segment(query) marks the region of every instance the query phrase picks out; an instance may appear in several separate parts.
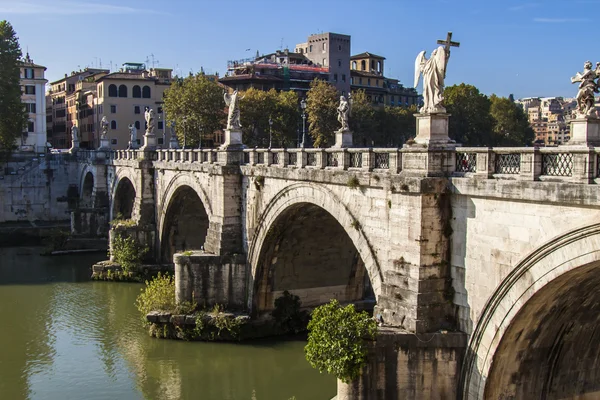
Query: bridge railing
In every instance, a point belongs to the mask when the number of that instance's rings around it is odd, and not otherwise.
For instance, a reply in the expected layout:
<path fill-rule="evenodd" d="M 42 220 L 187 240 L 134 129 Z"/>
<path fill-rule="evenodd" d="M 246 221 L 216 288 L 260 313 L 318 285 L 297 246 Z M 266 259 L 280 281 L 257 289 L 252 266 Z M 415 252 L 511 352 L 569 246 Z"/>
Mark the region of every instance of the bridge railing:
<path fill-rule="evenodd" d="M 137 160 L 138 158 L 138 150 L 128 149 L 124 149 L 126 150 L 115 150 L 111 152 L 111 159 L 116 160 Z"/>
<path fill-rule="evenodd" d="M 600 149 L 582 148 L 562 146 L 564 147 L 542 148 L 456 148 L 455 176 L 468 176 L 501 179 L 512 179 L 550 181 L 562 181 L 580 183 L 600 182 Z"/>
<path fill-rule="evenodd" d="M 287 168 L 326 169 L 375 171 L 385 172 L 387 171 L 396 173 L 401 170 L 401 154 L 399 149 L 381 148 L 328 148 L 324 149 L 318 148 L 302 149 L 298 148 L 290 149 L 245 149 L 242 165 L 257 165 Z"/>
<path fill-rule="evenodd" d="M 217 149 L 162 149 L 157 151 L 157 161 L 168 162 L 197 163 L 208 163 L 210 164 L 217 163 L 218 159 L 218 154 Z"/>

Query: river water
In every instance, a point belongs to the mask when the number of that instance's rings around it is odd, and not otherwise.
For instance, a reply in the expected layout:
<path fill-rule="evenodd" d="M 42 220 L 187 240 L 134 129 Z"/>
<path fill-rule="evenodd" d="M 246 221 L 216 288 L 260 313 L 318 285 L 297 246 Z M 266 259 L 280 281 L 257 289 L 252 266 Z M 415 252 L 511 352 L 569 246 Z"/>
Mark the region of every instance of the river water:
<path fill-rule="evenodd" d="M 39 256 L 40 248 L 14 248 L 0 248 L 0 399 L 14 400 L 25 399 L 64 400 L 74 399 L 161 399 L 244 400 L 331 399 L 336 393 L 335 377 L 320 374 L 307 363 L 303 353 L 304 341 L 268 340 L 235 343 L 210 343 L 151 339 L 141 325 L 134 301 L 143 284 L 96 282 L 89 280 L 91 263 L 105 258 L 104 254 L 50 257 Z"/>

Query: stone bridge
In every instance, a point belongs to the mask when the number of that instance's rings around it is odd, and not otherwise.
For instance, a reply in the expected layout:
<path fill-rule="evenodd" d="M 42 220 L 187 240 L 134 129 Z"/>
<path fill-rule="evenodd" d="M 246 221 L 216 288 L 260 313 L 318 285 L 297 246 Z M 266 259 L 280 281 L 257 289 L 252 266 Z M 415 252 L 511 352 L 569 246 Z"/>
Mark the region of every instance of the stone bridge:
<path fill-rule="evenodd" d="M 156 262 L 176 262 L 179 300 L 210 299 L 243 309 L 258 318 L 272 310 L 274 301 L 285 289 L 298 295 L 305 306 L 316 306 L 333 298 L 374 308 L 381 325 L 376 354 L 360 382 L 339 388 L 357 398 L 403 399 L 408 398 L 597 398 L 600 394 L 600 341 L 594 340 L 600 321 L 600 249 L 600 152 L 584 145 L 554 148 L 491 148 L 427 147 L 416 144 L 399 149 L 306 149 L 184 150 L 79 152 L 81 196 L 89 211 L 80 211 L 80 221 L 107 208 L 112 220 L 117 214 L 136 221 L 139 239 L 148 245 Z M 183 250 L 202 250 L 187 257 Z"/>

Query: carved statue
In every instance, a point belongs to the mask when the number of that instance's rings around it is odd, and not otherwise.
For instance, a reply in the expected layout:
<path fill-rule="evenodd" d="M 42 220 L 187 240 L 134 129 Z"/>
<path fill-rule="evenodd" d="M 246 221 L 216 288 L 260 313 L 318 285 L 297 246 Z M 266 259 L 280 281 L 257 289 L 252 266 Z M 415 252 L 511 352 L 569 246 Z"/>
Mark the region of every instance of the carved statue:
<path fill-rule="evenodd" d="M 154 112 L 152 108 L 146 107 L 145 110 L 146 131 L 148 133 L 153 133 L 155 128 L 154 121 Z"/>
<path fill-rule="evenodd" d="M 106 136 L 108 131 L 109 123 L 106 116 L 103 116 L 101 122 L 101 139 L 106 139 Z"/>
<path fill-rule="evenodd" d="M 227 129 L 240 129 L 241 127 L 240 118 L 239 101 L 245 97 L 238 99 L 238 91 L 236 90 L 230 95 L 224 92 L 224 99 L 227 106 L 229 107 L 227 125 Z"/>
<path fill-rule="evenodd" d="M 586 61 L 584 65 L 584 69 L 582 73 L 578 72 L 575 76 L 571 78 L 571 83 L 581 82 L 579 86 L 579 90 L 576 97 L 577 103 L 577 108 L 576 112 L 577 116 L 597 116 L 594 94 L 599 92 L 599 86 L 596 80 L 600 77 L 600 63 L 596 63 L 596 69 L 592 71 L 592 64 L 590 61 Z"/>
<path fill-rule="evenodd" d="M 440 46 L 432 52 L 430 60 L 425 57 L 425 51 L 423 51 L 416 57 L 415 68 L 414 87 L 417 88 L 421 73 L 423 76 L 423 98 L 424 104 L 420 111 L 422 113 L 445 113 L 446 111 L 442 104 L 443 98 L 444 82 L 446 71 L 447 59 L 449 56 L 443 46 Z"/>
<path fill-rule="evenodd" d="M 137 142 L 137 129 L 134 124 L 130 124 L 128 127 L 130 132 L 130 147 L 132 147 L 136 146 Z"/>
<path fill-rule="evenodd" d="M 345 96 L 340 96 L 340 103 L 337 109 L 338 114 L 337 118 L 341 125 L 340 132 L 349 130 L 349 117 L 351 113 L 351 106 L 352 100 L 350 95 L 347 101 Z"/>
<path fill-rule="evenodd" d="M 78 142 L 78 138 L 79 134 L 77 125 L 75 125 L 72 127 L 72 131 L 71 133 L 72 137 L 72 141 L 73 143 Z"/>

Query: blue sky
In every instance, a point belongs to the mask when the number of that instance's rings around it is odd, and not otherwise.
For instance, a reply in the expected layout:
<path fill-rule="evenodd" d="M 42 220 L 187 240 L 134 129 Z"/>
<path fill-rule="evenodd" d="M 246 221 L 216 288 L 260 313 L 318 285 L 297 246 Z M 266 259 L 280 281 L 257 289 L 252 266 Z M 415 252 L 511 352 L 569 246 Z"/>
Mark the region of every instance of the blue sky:
<path fill-rule="evenodd" d="M 412 85 L 415 58 L 422 49 L 429 54 L 436 46 L 436 40 L 445 38 L 447 31 L 453 31 L 455 40 L 461 42 L 460 48 L 453 49 L 446 80 L 447 85 L 464 82 L 477 86 L 483 93 L 507 96 L 512 92 L 516 97 L 539 96 L 574 96 L 578 90 L 568 79 L 582 69 L 585 60 L 600 61 L 596 41 L 595 16 L 600 8 L 600 0 L 545 0 L 531 1 L 505 0 L 348 0 L 344 1 L 236 0 L 221 1 L 189 0 L 155 1 L 151 0 L 0 0 L 0 19 L 6 19 L 14 25 L 24 52 L 27 48 L 35 62 L 47 66 L 47 78 L 54 80 L 73 70 L 89 66 L 115 67 L 127 61 L 143 62 L 153 54 L 161 67 L 170 67 L 183 74 L 204 68 L 206 72 L 225 73 L 227 60 L 245 58 L 258 52 L 266 53 L 303 42 L 309 34 L 329 31 L 352 35 L 352 54 L 368 51 L 386 57 L 385 76 L 398 78 L 407 86 Z"/>

